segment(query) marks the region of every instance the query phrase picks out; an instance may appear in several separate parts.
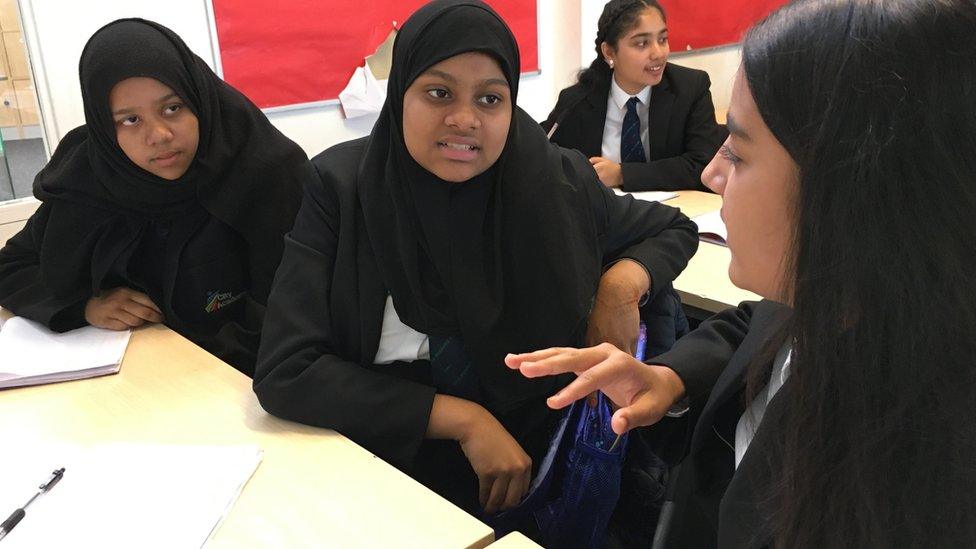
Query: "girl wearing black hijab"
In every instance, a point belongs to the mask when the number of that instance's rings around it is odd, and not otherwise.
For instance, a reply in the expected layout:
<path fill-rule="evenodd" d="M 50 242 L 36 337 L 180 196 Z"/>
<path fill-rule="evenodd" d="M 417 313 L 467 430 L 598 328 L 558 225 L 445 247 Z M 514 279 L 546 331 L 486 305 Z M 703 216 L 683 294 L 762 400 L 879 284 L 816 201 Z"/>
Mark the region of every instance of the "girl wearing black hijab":
<path fill-rule="evenodd" d="M 300 204 L 301 180 L 311 174 L 307 158 L 298 146 L 278 132 L 254 104 L 218 78 L 170 29 L 143 19 L 122 19 L 106 25 L 92 36 L 81 55 L 80 74 L 86 124 L 68 133 L 34 183 L 34 195 L 44 203 L 0 252 L 0 305 L 21 316 L 37 321 L 59 332 L 89 324 L 112 329 L 127 329 L 148 322 L 162 322 L 251 376 L 264 307 L 282 248 L 282 236 L 290 227 Z"/>
<path fill-rule="evenodd" d="M 404 25 L 395 43 L 387 102 L 370 136 L 333 147 L 313 159 L 319 180 L 308 186 L 272 290 L 253 387 L 269 412 L 298 422 L 336 429 L 475 515 L 517 505 L 548 445 L 557 415 L 547 409 L 544 396 L 566 380 L 523 380 L 502 364 L 508 351 L 612 337 L 620 322 L 636 334 L 638 299 L 668 287 L 698 246 L 694 224 L 673 208 L 612 195 L 582 155 L 550 144 L 538 124 L 516 106 L 520 61 L 514 36 L 495 12 L 479 0 L 437 0 L 422 7 Z"/>

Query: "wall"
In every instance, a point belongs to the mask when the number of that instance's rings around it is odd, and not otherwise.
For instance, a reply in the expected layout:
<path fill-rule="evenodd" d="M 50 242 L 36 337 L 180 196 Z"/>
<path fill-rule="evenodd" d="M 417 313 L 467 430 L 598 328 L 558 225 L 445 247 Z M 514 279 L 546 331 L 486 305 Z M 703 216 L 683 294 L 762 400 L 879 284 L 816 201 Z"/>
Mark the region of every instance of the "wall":
<path fill-rule="evenodd" d="M 524 75 L 520 82 L 519 105 L 538 120 L 543 120 L 554 105 L 558 92 L 572 82 L 579 67 L 575 60 L 579 59 L 580 0 L 538 0 L 539 38 L 539 53 L 540 73 L 531 75 Z M 269 118 L 281 131 L 301 145 L 310 156 L 315 154 L 334 144 L 368 134 L 376 118 L 366 117 L 349 120 L 343 119 L 338 106 L 325 106 L 298 110 L 270 113 Z"/>
<path fill-rule="evenodd" d="M 84 121 L 77 71 L 78 59 L 86 41 L 97 28 L 118 17 L 137 16 L 155 20 L 172 28 L 184 38 L 190 47 L 213 67 L 217 66 L 209 5 L 205 0 L 173 0 L 163 3 L 147 0 L 99 0 L 97 9 L 91 9 L 91 2 L 66 0 L 21 0 L 42 107 L 45 117 L 45 128 L 52 146 L 71 129 Z M 578 58 L 580 0 L 538 0 L 540 73 L 522 77 L 519 104 L 536 118 L 543 119 L 554 103 L 559 90 L 569 84 L 578 68 L 574 62 Z M 337 104 L 271 113 L 269 117 L 275 125 L 312 155 L 334 144 L 368 134 L 374 120 L 365 117 L 347 121 L 342 116 Z"/>

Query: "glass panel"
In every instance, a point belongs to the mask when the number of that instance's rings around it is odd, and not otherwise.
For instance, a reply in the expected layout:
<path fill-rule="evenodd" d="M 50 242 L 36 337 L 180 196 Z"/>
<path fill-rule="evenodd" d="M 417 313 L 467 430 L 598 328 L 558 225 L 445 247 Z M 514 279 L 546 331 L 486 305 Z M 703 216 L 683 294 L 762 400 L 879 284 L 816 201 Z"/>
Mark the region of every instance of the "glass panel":
<path fill-rule="evenodd" d="M 14 198 L 14 191 L 10 175 L 9 167 L 7 163 L 4 145 L 2 135 L 0 135 L 0 159 L 3 159 L 0 163 L 0 202 Z"/>
<path fill-rule="evenodd" d="M 0 168 L 0 200 L 31 196 L 33 179 L 47 161 L 47 157 L 39 115 L 37 96 L 18 11 L 18 3 L 14 0 L 0 0 L 0 143 L 3 147 L 3 164 Z"/>

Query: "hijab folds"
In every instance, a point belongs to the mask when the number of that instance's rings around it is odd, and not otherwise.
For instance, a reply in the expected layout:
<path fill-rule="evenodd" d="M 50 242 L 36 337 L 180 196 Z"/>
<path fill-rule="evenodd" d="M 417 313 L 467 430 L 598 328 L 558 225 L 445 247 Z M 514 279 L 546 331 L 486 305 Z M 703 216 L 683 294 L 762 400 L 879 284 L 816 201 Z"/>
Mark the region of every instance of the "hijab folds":
<path fill-rule="evenodd" d="M 302 150 L 273 127 L 256 105 L 221 80 L 175 33 L 160 24 L 140 19 L 120 19 L 101 28 L 91 38 L 82 52 L 79 69 L 86 124 L 69 132 L 34 182 L 34 196 L 53 205 L 41 252 L 42 273 L 56 293 L 69 295 L 88 284 L 98 284 L 99 277 L 120 254 L 134 245 L 149 221 L 177 218 L 201 207 L 234 229 L 246 241 L 251 271 L 252 295 L 264 302 L 283 247 L 281 236 L 290 228 L 301 200 L 301 180 L 307 176 L 307 158 Z M 172 89 L 199 120 L 199 143 L 195 158 L 185 174 L 172 182 L 137 167 L 119 147 L 108 96 L 115 85 L 130 77 L 152 77 Z"/>
<path fill-rule="evenodd" d="M 555 379 L 528 380 L 504 366 L 505 353 L 581 344 L 601 273 L 601 257 L 596 226 L 581 176 L 577 175 L 558 147 L 549 143 L 539 124 L 516 106 L 521 61 L 514 36 L 499 16 L 484 3 L 476 0 L 435 0 L 420 8 L 403 26 L 395 42 L 387 99 L 366 146 L 357 181 L 366 227 L 380 273 L 402 321 L 421 333 L 460 336 L 477 372 L 488 407 L 502 413 L 553 389 Z M 474 219 L 472 231 L 458 233 L 440 232 L 450 243 L 431 242 L 433 231 L 425 231 L 424 205 L 418 206 L 420 185 L 437 178 L 418 165 L 409 154 L 403 138 L 403 97 L 413 80 L 438 62 L 469 52 L 485 53 L 497 61 L 510 86 L 513 114 L 504 149 L 496 164 L 467 183 L 438 182 L 444 185 L 489 185 L 482 198 L 456 204 L 467 211 L 451 212 L 454 217 Z M 446 263 L 437 250 L 450 249 Z"/>

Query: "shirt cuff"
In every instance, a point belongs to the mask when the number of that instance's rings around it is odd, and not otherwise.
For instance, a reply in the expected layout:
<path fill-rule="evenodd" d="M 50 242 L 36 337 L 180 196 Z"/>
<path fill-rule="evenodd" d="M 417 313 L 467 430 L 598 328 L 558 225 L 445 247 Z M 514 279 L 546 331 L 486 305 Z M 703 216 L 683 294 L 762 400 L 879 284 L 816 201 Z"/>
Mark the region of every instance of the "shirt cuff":
<path fill-rule="evenodd" d="M 690 400 L 687 396 L 680 401 L 674 404 L 666 413 L 667 417 L 675 418 L 679 418 L 685 415 L 690 409 Z"/>

